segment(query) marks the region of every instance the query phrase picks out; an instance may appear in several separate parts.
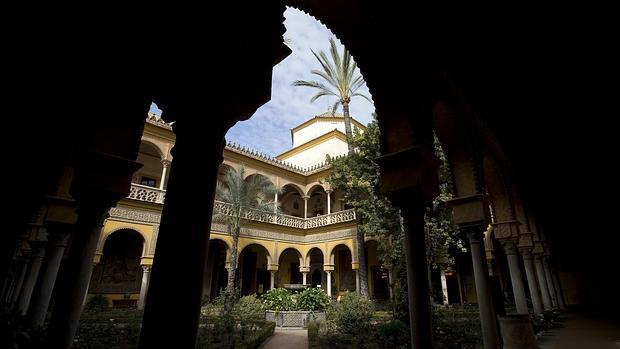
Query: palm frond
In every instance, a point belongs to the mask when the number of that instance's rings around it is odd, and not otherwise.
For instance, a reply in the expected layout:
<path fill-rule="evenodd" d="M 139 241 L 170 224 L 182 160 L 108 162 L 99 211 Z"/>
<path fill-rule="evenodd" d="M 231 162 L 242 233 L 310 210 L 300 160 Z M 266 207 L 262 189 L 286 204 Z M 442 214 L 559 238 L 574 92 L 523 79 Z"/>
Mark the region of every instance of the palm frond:
<path fill-rule="evenodd" d="M 350 86 L 350 93 L 352 94 L 356 92 L 364 83 L 363 77 L 360 75 L 356 77 L 355 77 Z"/>
<path fill-rule="evenodd" d="M 324 53 L 325 52 L 320 52 L 320 54 L 316 54 L 313 50 L 312 52 L 315 57 L 319 62 L 326 73 L 331 76 L 335 76 L 336 72 L 333 66 L 332 66 Z"/>
<path fill-rule="evenodd" d="M 311 73 L 319 76 L 325 80 L 331 85 L 337 89 L 339 88 L 338 81 L 338 80 L 322 71 L 318 70 L 312 70 Z"/>
<path fill-rule="evenodd" d="M 333 92 L 323 90 L 316 93 L 310 100 L 311 103 L 315 101 L 319 98 L 325 96 L 330 96 L 330 95 L 338 97 L 339 95 Z"/>
<path fill-rule="evenodd" d="M 338 71 L 341 66 L 342 68 L 341 61 L 337 48 L 336 43 L 333 37 L 332 36 L 329 40 L 330 44 L 330 51 L 334 65 Z"/>
<path fill-rule="evenodd" d="M 367 96 L 361 93 L 355 93 L 350 96 L 352 97 L 361 97 L 365 99 L 370 103 L 372 104 L 373 103 L 371 99 Z"/>
<path fill-rule="evenodd" d="M 332 107 L 332 116 L 335 116 L 336 111 L 337 107 L 341 104 L 341 100 L 339 99 L 337 100 L 336 100 Z"/>
<path fill-rule="evenodd" d="M 330 38 L 329 58 L 326 52 L 321 51 L 317 54 L 314 50 L 311 51 L 321 66 L 322 70 L 316 69 L 311 71 L 312 74 L 321 77 L 328 85 L 315 81 L 296 80 L 292 85 L 316 88 L 320 91 L 312 97 L 310 101 L 313 102 L 319 98 L 325 96 L 334 96 L 339 99 L 334 105 L 334 109 L 344 101 L 348 101 L 353 97 L 362 97 L 372 103 L 371 99 L 367 96 L 356 92 L 364 83 L 363 77 L 358 72 L 357 65 L 350 53 L 345 47 L 341 56 L 338 50 L 334 37 Z M 331 86 L 334 90 L 331 89 L 327 86 Z"/>

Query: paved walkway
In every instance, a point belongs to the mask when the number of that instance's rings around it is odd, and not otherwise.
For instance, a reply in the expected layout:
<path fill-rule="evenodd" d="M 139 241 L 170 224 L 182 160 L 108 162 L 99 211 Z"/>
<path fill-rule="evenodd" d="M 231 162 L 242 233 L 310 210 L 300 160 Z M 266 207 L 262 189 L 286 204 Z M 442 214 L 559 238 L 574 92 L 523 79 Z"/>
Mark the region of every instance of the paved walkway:
<path fill-rule="evenodd" d="M 307 330 L 303 329 L 297 330 L 288 330 L 280 329 L 276 328 L 273 336 L 266 340 L 258 349 L 307 349 L 308 345 Z"/>
<path fill-rule="evenodd" d="M 538 341 L 539 347 L 545 349 L 620 349 L 620 320 L 617 315 L 615 319 L 611 317 L 592 313 L 571 313 L 564 315 L 565 319 L 562 323 L 562 327 L 556 328 L 546 332 Z"/>

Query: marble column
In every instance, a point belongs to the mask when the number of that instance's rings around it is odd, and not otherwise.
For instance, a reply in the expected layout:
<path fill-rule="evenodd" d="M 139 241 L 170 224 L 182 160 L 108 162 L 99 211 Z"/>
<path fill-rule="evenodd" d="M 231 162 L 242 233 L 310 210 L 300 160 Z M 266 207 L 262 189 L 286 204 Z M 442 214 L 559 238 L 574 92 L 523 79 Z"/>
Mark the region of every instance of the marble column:
<path fill-rule="evenodd" d="M 307 284 L 307 278 L 308 272 L 302 272 L 302 277 L 303 279 L 302 284 L 305 285 Z"/>
<path fill-rule="evenodd" d="M 523 282 L 523 278 L 521 270 L 518 251 L 515 242 L 511 240 L 503 240 L 502 244 L 507 257 L 512 287 L 515 300 L 516 310 L 518 314 L 529 314 L 529 311 L 526 298 L 525 289 Z"/>
<path fill-rule="evenodd" d="M 22 286 L 26 277 L 27 272 L 28 268 L 28 261 L 30 254 L 29 251 L 27 255 L 19 256 L 17 261 L 18 265 L 15 270 L 17 270 L 15 274 L 8 299 L 10 304 L 16 305 L 21 292 Z"/>
<path fill-rule="evenodd" d="M 139 297 L 137 305 L 137 308 L 140 310 L 144 309 L 144 305 L 146 300 L 148 289 L 150 277 L 150 273 L 151 267 L 150 265 L 142 265 L 143 274 L 142 275 L 141 285 Z"/>
<path fill-rule="evenodd" d="M 331 214 L 331 194 L 332 190 L 326 190 L 327 204 L 327 214 Z"/>
<path fill-rule="evenodd" d="M 556 291 L 553 283 L 553 279 L 549 266 L 547 262 L 547 258 L 545 255 L 542 259 L 543 268 L 548 289 L 551 300 L 552 305 L 554 308 L 558 308 L 558 304 Z"/>
<path fill-rule="evenodd" d="M 274 289 L 275 287 L 275 276 L 276 272 L 275 270 L 271 270 L 270 273 L 270 289 Z"/>
<path fill-rule="evenodd" d="M 170 160 L 162 160 L 161 162 L 163 166 L 159 189 L 164 190 L 165 190 L 166 177 L 170 166 L 171 162 Z"/>
<path fill-rule="evenodd" d="M 449 303 L 448 298 L 447 279 L 446 281 L 445 271 L 443 266 L 440 266 L 440 276 L 442 291 L 442 302 L 445 306 Z"/>
<path fill-rule="evenodd" d="M 554 286 L 556 293 L 556 297 L 558 302 L 558 306 L 560 310 L 565 310 L 566 308 L 565 302 L 564 299 L 563 292 L 560 281 L 558 272 L 557 271 L 552 265 L 549 261 Z"/>
<path fill-rule="evenodd" d="M 473 269 L 481 323 L 484 347 L 486 349 L 497 349 L 501 348 L 495 310 L 493 306 L 491 290 L 488 275 L 486 268 L 485 257 L 483 234 L 483 226 L 468 227 L 467 232 L 472 258 Z"/>
<path fill-rule="evenodd" d="M 548 288 L 544 270 L 542 262 L 542 257 L 539 253 L 534 256 L 534 263 L 536 271 L 538 281 L 538 285 L 540 289 L 541 293 L 544 310 L 552 310 L 552 304 Z"/>
<path fill-rule="evenodd" d="M 48 346 L 52 348 L 68 348 L 72 346 L 74 336 L 77 329 L 80 316 L 90 281 L 93 268 L 93 261 L 102 228 L 111 204 L 103 199 L 92 198 L 92 200 L 83 201 L 78 204 L 78 217 L 75 227 L 75 232 L 72 236 L 70 253 L 66 261 L 62 286 L 59 290 L 50 322 L 48 333 Z"/>
<path fill-rule="evenodd" d="M 356 281 L 356 292 L 359 293 L 360 291 L 360 282 L 359 269 L 355 269 Z"/>
<path fill-rule="evenodd" d="M 304 202 L 304 217 L 305 219 L 308 218 L 308 202 L 309 196 L 304 195 L 302 198 L 303 198 Z"/>
<path fill-rule="evenodd" d="M 417 205 L 411 203 L 407 206 L 401 206 L 401 223 L 404 234 L 404 245 L 407 268 L 407 278 L 409 313 L 412 348 L 433 348 L 433 334 L 431 316 L 431 310 L 429 286 L 429 271 L 427 262 L 426 251 L 424 214 L 425 210 L 423 205 Z"/>
<path fill-rule="evenodd" d="M 44 242 L 40 241 L 29 242 L 32 244 L 31 254 L 27 272 L 20 293 L 17 304 L 17 312 L 21 315 L 26 315 L 29 307 L 32 294 L 38 278 L 42 263 L 43 258 L 45 254 L 45 247 Z"/>
<path fill-rule="evenodd" d="M 520 250 L 524 263 L 528 285 L 533 307 L 533 310 L 535 314 L 539 315 L 543 313 L 543 308 L 535 273 L 534 265 L 530 248 L 525 248 Z"/>
<path fill-rule="evenodd" d="M 326 273 L 326 278 L 327 284 L 326 289 L 327 287 L 327 294 L 330 298 L 332 296 L 331 289 L 332 289 L 331 284 L 331 271 L 325 271 Z"/>

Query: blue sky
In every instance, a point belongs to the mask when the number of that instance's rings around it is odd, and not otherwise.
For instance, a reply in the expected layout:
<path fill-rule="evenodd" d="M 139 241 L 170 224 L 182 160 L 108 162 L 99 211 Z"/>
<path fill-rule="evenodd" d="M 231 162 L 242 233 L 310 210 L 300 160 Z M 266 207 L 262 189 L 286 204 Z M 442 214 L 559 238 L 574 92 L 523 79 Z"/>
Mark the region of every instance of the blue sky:
<path fill-rule="evenodd" d="M 252 148 L 271 156 L 277 155 L 291 148 L 290 129 L 302 123 L 315 115 L 325 112 L 335 102 L 334 97 L 323 97 L 310 104 L 310 99 L 317 91 L 311 88 L 291 86 L 294 80 L 317 80 L 321 78 L 311 74 L 311 70 L 320 68 L 319 64 L 311 51 L 328 51 L 329 45 L 329 38 L 334 35 L 323 25 L 312 17 L 296 9 L 288 8 L 285 13 L 285 25 L 287 30 L 284 36 L 285 41 L 293 53 L 273 68 L 272 100 L 259 108 L 249 120 L 237 123 L 226 135 L 227 140 Z M 374 106 L 363 98 L 356 97 L 350 104 L 351 115 L 363 124 L 371 122 Z M 371 97 L 365 85 L 358 91 Z M 337 40 L 340 52 L 343 45 Z"/>

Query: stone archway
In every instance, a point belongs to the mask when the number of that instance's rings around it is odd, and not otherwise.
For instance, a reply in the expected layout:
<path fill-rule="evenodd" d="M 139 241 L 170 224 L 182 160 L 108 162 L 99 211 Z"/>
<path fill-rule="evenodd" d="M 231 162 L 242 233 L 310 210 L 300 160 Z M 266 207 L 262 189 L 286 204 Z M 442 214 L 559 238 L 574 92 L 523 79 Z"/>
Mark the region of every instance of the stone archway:
<path fill-rule="evenodd" d="M 336 282 L 332 284 L 332 288 L 335 292 L 334 294 L 347 291 L 356 291 L 356 273 L 352 268 L 352 253 L 348 246 L 340 244 L 333 248 L 331 253 L 335 271 L 333 276 Z"/>
<path fill-rule="evenodd" d="M 311 276 L 309 283 L 314 287 L 325 287 L 325 283 L 323 266 L 324 262 L 325 264 L 323 251 L 317 247 L 313 247 L 308 253 L 306 260 L 306 266 L 309 267 L 309 271 Z"/>
<path fill-rule="evenodd" d="M 270 284 L 270 273 L 268 270 L 269 253 L 266 248 L 258 244 L 251 244 L 244 247 L 239 254 L 238 269 L 237 277 L 239 278 L 238 284 L 241 291 L 241 295 L 262 294 L 269 290 Z"/>
<path fill-rule="evenodd" d="M 143 250 L 144 242 L 142 235 L 138 232 L 130 229 L 123 229 L 110 234 L 105 241 L 100 262 L 94 267 L 89 288 L 89 293 L 106 295 L 112 302 L 112 307 L 136 307 L 140 291 L 142 278 L 141 258 Z"/>
<path fill-rule="evenodd" d="M 228 245 L 223 240 L 217 239 L 211 239 L 209 242 L 209 247 L 207 257 L 207 263 L 205 268 L 203 292 L 203 300 L 212 300 L 216 297 L 226 288 L 228 275 L 227 265 Z"/>
<path fill-rule="evenodd" d="M 303 260 L 299 251 L 294 248 L 287 248 L 280 254 L 278 264 L 279 264 L 277 282 L 278 287 L 285 284 L 302 284 L 303 277 L 300 268 L 304 266 L 301 263 Z"/>

